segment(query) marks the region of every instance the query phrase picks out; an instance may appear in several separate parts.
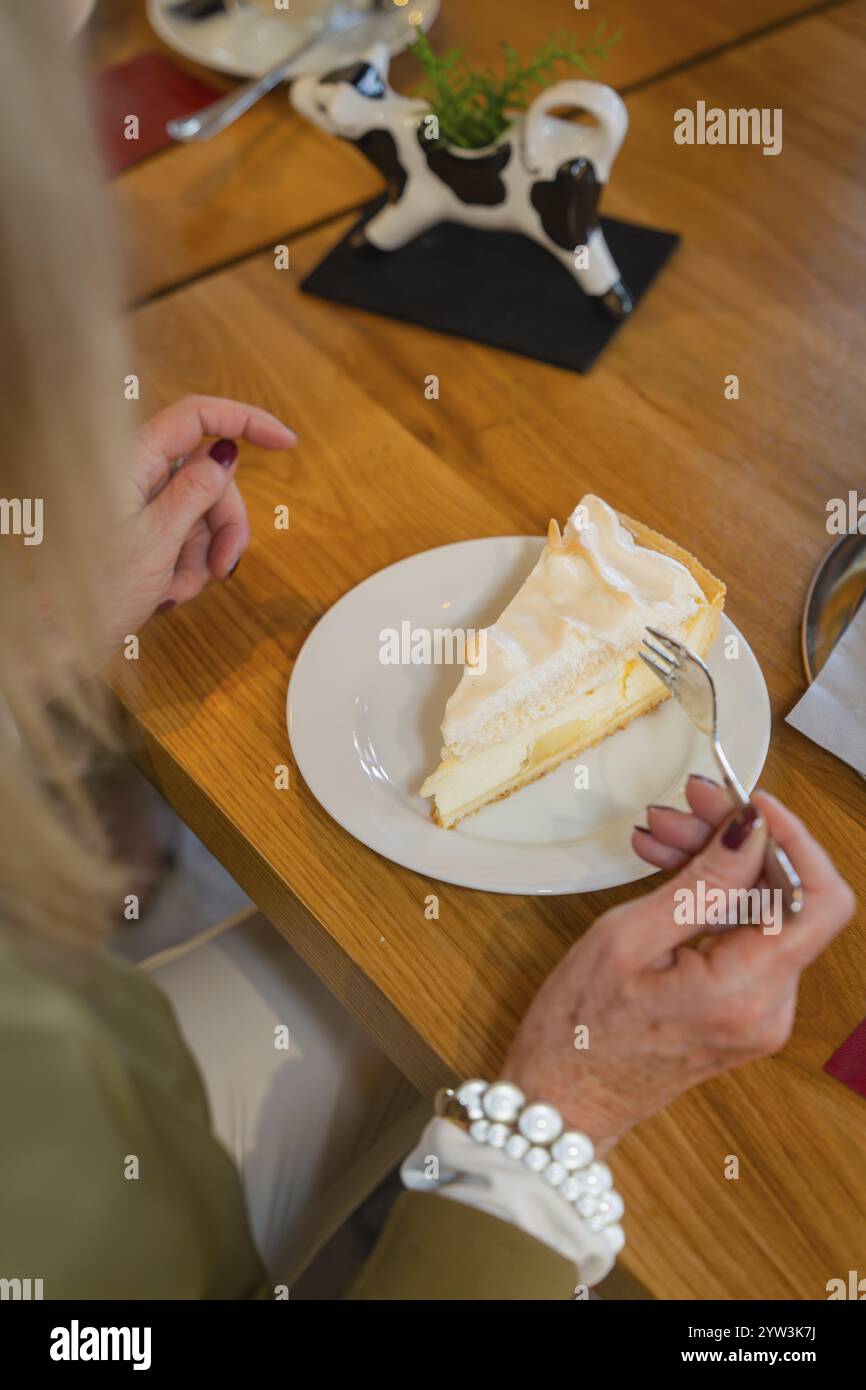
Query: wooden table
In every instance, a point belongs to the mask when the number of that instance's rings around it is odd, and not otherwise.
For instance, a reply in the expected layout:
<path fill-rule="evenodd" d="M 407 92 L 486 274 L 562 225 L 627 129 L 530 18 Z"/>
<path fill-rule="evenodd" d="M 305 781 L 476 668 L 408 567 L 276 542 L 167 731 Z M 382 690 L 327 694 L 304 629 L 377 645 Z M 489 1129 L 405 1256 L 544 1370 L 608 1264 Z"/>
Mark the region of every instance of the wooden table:
<path fill-rule="evenodd" d="M 145 411 L 192 389 L 246 397 L 277 411 L 300 432 L 299 450 L 278 460 L 245 448 L 240 471 L 256 538 L 235 579 L 145 630 L 137 670 L 120 661 L 115 684 L 143 735 L 143 759 L 171 802 L 290 941 L 424 1091 L 455 1075 L 492 1073 L 543 976 L 600 911 L 641 891 L 634 888 L 552 900 L 494 896 L 433 883 L 379 858 L 340 831 L 293 773 L 289 791 L 274 790 L 274 768 L 290 761 L 283 706 L 293 660 L 317 619 L 353 584 L 387 564 L 431 546 L 472 536 L 539 531 L 590 489 L 684 543 L 729 583 L 728 611 L 758 652 L 770 688 L 775 730 L 763 782 L 809 821 L 861 895 L 866 889 L 864 786 L 852 771 L 782 723 L 803 688 L 797 633 L 807 581 L 828 544 L 825 505 L 862 480 L 866 391 L 864 301 L 866 198 L 861 182 L 866 149 L 860 97 L 866 52 L 866 0 L 830 7 L 646 84 L 628 100 L 632 125 L 606 204 L 611 213 L 681 230 L 685 240 L 668 270 L 588 378 L 302 296 L 296 283 L 343 231 L 346 219 L 292 241 L 292 273 L 275 271 L 270 253 L 251 258 L 142 309 L 133 316 Z M 862 1018 L 866 953 L 863 913 L 804 978 L 796 1033 L 783 1053 L 693 1091 L 627 1137 L 612 1159 L 628 1210 L 623 1268 L 658 1298 L 826 1298 L 826 1280 L 863 1267 L 866 1232 L 862 1179 L 863 1100 L 821 1072 L 822 1064 Z M 772 160 L 753 147 L 679 147 L 672 140 L 673 111 L 697 101 L 784 108 L 784 153 Z M 291 530 L 274 531 L 273 508 L 288 503 Z M 425 400 L 424 376 L 440 376 L 441 400 Z M 726 374 L 740 376 L 740 400 L 724 399 Z M 428 892 L 440 897 L 439 921 L 424 919 Z M 740 1180 L 722 1176 L 728 1154 L 740 1157 Z"/>
<path fill-rule="evenodd" d="M 129 300 L 143 301 L 231 261 L 285 240 L 367 200 L 379 187 L 378 176 L 346 146 L 321 134 L 294 115 L 281 88 L 214 141 L 166 150 L 123 173 L 115 182 L 127 252 Z M 639 0 L 593 0 L 591 12 L 577 14 L 569 0 L 533 0 L 532 4 L 511 3 L 506 33 L 527 54 L 552 31 L 565 25 L 590 32 L 603 17 L 612 31 L 621 26 L 626 34 L 604 70 L 604 79 L 623 89 L 652 79 L 654 75 L 811 7 L 808 0 L 708 0 L 667 0 L 650 8 Z M 151 50 L 163 52 L 190 71 L 226 88 L 233 81 L 204 71 L 170 51 L 148 26 L 144 0 L 100 0 L 83 39 L 92 66 L 101 69 Z M 504 34 L 501 0 L 447 0 L 433 36 L 438 46 L 459 45 L 473 58 L 494 59 L 499 36 Z M 405 56 L 394 65 L 395 85 L 409 91 L 418 81 L 415 62 Z"/>

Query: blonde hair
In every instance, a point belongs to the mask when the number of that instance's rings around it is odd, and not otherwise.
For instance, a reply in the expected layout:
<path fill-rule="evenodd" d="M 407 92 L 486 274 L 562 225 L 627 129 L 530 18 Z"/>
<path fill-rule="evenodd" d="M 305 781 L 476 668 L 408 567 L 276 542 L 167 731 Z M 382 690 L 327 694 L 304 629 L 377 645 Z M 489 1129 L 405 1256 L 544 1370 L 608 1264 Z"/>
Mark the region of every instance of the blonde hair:
<path fill-rule="evenodd" d="M 75 53 L 58 31 L 57 12 L 44 3 L 0 3 L 0 77 L 7 113 L 0 140 L 0 499 L 43 501 L 42 543 L 26 545 L 21 535 L 0 534 L 0 921 L 78 942 L 99 937 L 121 889 L 109 865 L 104 838 L 81 779 L 85 743 L 110 738 L 108 695 L 92 674 L 104 660 L 98 615 L 114 580 L 113 551 L 130 453 L 131 424 L 122 387 L 130 356 L 116 315 L 118 281 L 104 191 Z"/>

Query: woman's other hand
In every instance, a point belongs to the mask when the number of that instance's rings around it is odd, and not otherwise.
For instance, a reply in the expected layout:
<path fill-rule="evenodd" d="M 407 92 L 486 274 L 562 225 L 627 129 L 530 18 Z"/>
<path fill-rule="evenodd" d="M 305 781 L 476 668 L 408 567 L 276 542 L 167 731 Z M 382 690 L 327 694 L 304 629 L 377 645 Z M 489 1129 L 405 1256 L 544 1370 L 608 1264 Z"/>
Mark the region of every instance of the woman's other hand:
<path fill-rule="evenodd" d="M 116 649 L 128 634 L 137 632 L 152 615 L 193 599 L 211 579 L 225 580 L 234 572 L 249 543 L 250 531 L 246 510 L 236 479 L 239 439 L 270 450 L 287 450 L 297 442 L 295 434 L 270 413 L 257 407 L 218 397 L 190 395 L 162 410 L 138 429 L 132 467 L 132 514 L 123 529 L 119 582 L 115 582 L 106 601 L 105 624 L 110 650 Z"/>
<path fill-rule="evenodd" d="M 727 791 L 703 779 L 691 778 L 687 790 L 691 813 L 650 808 L 649 832 L 636 831 L 634 845 L 649 861 L 678 871 L 658 888 L 601 916 L 546 980 L 528 1011 L 502 1068 L 502 1076 L 520 1086 L 529 1099 L 544 1099 L 558 1107 L 572 1127 L 587 1132 L 603 1155 L 627 1130 L 709 1076 L 784 1048 L 793 1026 L 800 975 L 854 914 L 855 896 L 805 826 L 775 798 L 760 792 L 754 795 L 755 822 L 734 811 Z M 768 829 L 800 874 L 805 896 L 802 912 L 765 932 L 761 925 L 736 925 L 710 935 L 700 922 L 682 920 L 690 898 L 697 906 L 711 889 L 751 889 L 761 884 Z"/>

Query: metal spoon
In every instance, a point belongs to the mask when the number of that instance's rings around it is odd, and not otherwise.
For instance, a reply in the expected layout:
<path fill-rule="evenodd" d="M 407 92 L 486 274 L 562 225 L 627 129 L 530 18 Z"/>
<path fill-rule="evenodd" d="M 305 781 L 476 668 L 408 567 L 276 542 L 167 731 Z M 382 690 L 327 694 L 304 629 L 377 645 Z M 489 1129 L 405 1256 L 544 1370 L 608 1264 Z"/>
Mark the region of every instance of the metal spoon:
<path fill-rule="evenodd" d="M 394 10 L 396 0 L 375 0 L 370 8 L 362 10 L 350 9 L 343 3 L 337 3 L 317 25 L 315 33 L 305 40 L 260 77 L 234 89 L 210 105 L 188 116 L 171 120 L 167 123 L 166 130 L 172 139 L 182 142 L 210 139 L 234 121 L 286 78 L 297 61 L 326 39 L 347 32 L 368 22 L 376 10 Z"/>

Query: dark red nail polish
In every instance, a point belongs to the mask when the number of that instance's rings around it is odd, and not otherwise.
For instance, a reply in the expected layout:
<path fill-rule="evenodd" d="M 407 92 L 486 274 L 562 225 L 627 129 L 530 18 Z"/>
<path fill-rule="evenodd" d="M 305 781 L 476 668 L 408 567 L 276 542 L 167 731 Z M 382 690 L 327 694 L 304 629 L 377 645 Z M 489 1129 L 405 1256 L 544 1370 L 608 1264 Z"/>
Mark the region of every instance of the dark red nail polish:
<path fill-rule="evenodd" d="M 234 463 L 238 455 L 238 447 L 235 441 L 230 439 L 220 439 L 213 444 L 209 451 L 209 456 L 222 466 L 228 468 Z"/>
<path fill-rule="evenodd" d="M 750 803 L 741 809 L 729 823 L 722 837 L 722 843 L 728 850 L 738 850 L 749 836 L 759 818 L 759 810 Z"/>
<path fill-rule="evenodd" d="M 240 561 L 239 557 L 229 568 L 226 575 L 226 579 L 232 577 L 239 567 Z"/>
<path fill-rule="evenodd" d="M 170 598 L 161 602 L 157 607 L 155 611 L 156 616 L 167 612 L 175 606 L 176 606 L 176 600 Z"/>
<path fill-rule="evenodd" d="M 692 814 L 677 807 L 661 804 L 652 804 L 647 807 L 647 811 L 668 811 L 683 815 Z"/>
<path fill-rule="evenodd" d="M 647 827 L 638 825 L 634 825 L 633 828 L 634 830 L 644 834 L 650 835 L 651 831 Z"/>
<path fill-rule="evenodd" d="M 713 779 L 701 774 L 697 774 L 691 773 L 689 780 L 698 780 L 715 788 L 718 788 L 722 785 Z"/>

